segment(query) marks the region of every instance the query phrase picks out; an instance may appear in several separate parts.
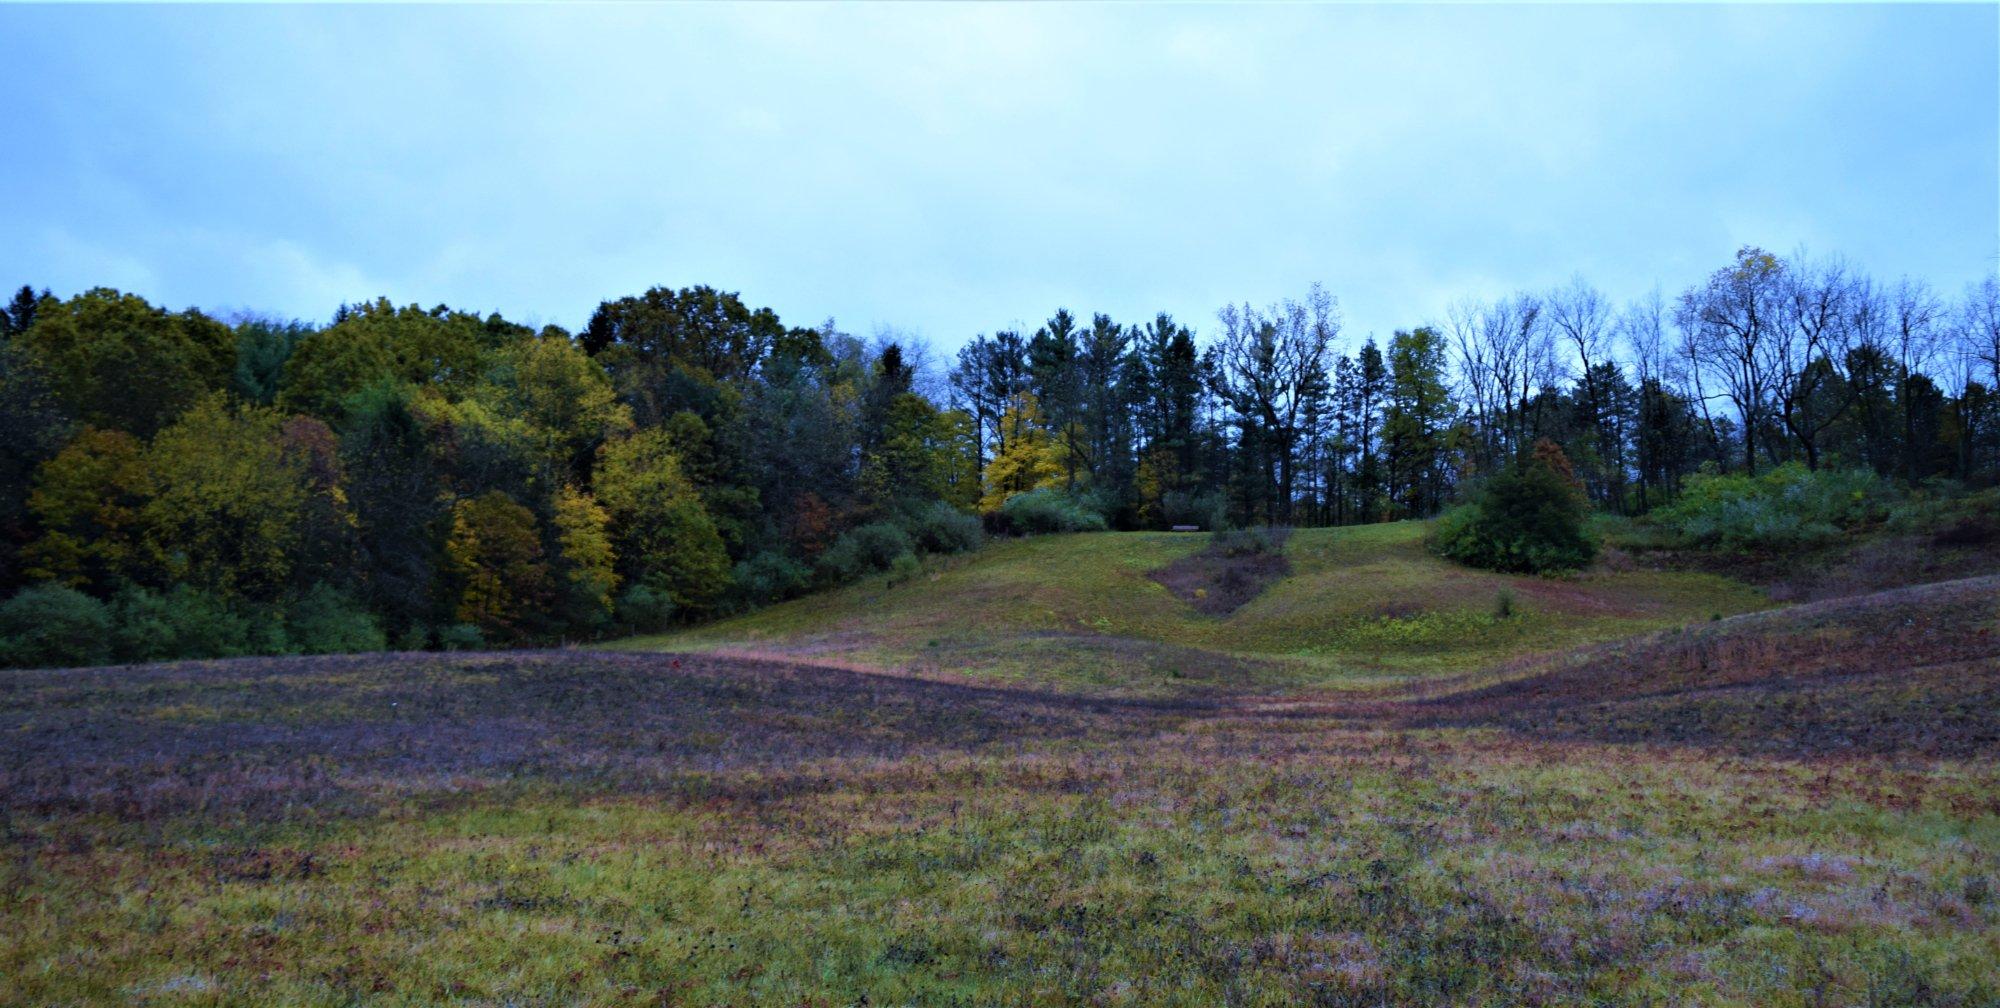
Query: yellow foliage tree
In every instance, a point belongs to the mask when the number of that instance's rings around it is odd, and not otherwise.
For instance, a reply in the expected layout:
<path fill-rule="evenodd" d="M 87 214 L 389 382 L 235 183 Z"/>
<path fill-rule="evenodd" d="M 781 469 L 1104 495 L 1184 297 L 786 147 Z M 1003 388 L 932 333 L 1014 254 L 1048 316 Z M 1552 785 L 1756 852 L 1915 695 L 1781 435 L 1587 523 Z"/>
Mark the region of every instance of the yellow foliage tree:
<path fill-rule="evenodd" d="M 983 513 L 995 513 L 1011 497 L 1017 494 L 1060 485 L 1064 470 L 1060 449 L 1044 425 L 1037 401 L 1032 394 L 1023 392 L 1015 396 L 1002 416 L 1000 424 L 1000 446 L 985 471 L 985 493 L 978 506 Z"/>
<path fill-rule="evenodd" d="M 57 581 L 70 586 L 108 590 L 118 581 L 137 577 L 144 563 L 142 512 L 152 487 L 142 442 L 125 432 L 86 427 L 72 442 L 38 468 L 27 504 L 44 533 L 23 550 L 24 571 L 32 579 Z"/>
<path fill-rule="evenodd" d="M 452 526 L 445 550 L 447 560 L 460 586 L 455 618 L 476 626 L 490 638 L 517 639 L 531 636 L 549 601 L 550 578 L 533 513 L 498 490 L 457 502 L 453 509 Z"/>
<path fill-rule="evenodd" d="M 619 582 L 615 567 L 615 553 L 609 536 L 609 514 L 589 493 L 566 485 L 556 497 L 554 513 L 562 570 L 561 576 L 566 615 L 573 625 L 599 627 L 611 617 L 613 596 Z"/>
<path fill-rule="evenodd" d="M 716 526 L 694 486 L 685 475 L 664 430 L 651 428 L 607 443 L 601 448 L 595 474 L 595 492 L 612 519 L 611 528 L 629 578 L 664 589 L 677 607 L 702 612 L 729 586 L 729 558 Z"/>
<path fill-rule="evenodd" d="M 305 459 L 287 450 L 280 412 L 265 407 L 231 407 L 220 393 L 204 398 L 156 436 L 148 455 L 155 491 L 143 510 L 147 533 L 170 578 L 190 582 L 225 595 L 272 597 L 288 585 L 301 531 L 301 513 L 310 489 Z"/>

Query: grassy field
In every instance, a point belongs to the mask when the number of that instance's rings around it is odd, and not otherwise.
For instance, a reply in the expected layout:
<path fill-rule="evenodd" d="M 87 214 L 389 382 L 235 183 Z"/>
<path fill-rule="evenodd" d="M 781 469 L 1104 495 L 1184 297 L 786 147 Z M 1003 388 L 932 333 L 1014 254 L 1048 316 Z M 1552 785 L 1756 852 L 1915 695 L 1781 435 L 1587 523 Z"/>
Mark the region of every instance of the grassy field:
<path fill-rule="evenodd" d="M 1146 574 L 1200 545 L 1194 538 L 1108 535 L 1005 544 L 904 586 L 863 585 L 660 642 L 678 653 L 568 651 L 260 660 L 0 674 L 0 1003 L 620 1005 L 1431 1005 L 1994 1006 L 2000 989 L 2000 578 L 1977 579 L 1761 612 L 1758 594 L 1709 577 L 1624 571 L 1548 583 L 1468 573 L 1423 558 L 1409 526 L 1293 536 L 1290 577 L 1227 619 L 1195 616 Z M 1499 589 L 1515 592 L 1518 625 L 1489 625 Z"/>
<path fill-rule="evenodd" d="M 632 639 L 613 646 L 641 650 L 699 651 L 845 662 L 918 674 L 945 672 L 1048 686 L 1155 693 L 1202 685 L 1267 688 L 1358 684 L 1474 669 L 1528 652 L 1555 651 L 1767 606 L 1762 592 L 1710 574 L 1603 567 L 1566 580 L 1501 575 L 1452 565 L 1422 549 L 1423 524 L 1408 522 L 1355 528 L 1298 530 L 1284 546 L 1292 574 L 1228 617 L 1203 616 L 1148 575 L 1206 545 L 1206 534 L 1119 533 L 1042 537 L 1004 542 L 969 556 L 938 562 L 924 576 L 897 585 L 878 578 L 673 635 Z M 1511 598 L 1512 615 L 1495 615 L 1502 594 Z"/>

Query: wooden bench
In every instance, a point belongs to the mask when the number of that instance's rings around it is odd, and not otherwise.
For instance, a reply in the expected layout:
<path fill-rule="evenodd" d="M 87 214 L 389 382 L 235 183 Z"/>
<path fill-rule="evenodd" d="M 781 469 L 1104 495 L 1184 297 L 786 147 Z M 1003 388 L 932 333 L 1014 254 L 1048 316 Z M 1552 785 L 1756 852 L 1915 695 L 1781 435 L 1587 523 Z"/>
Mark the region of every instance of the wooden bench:
<path fill-rule="evenodd" d="M 1176 532 L 1197 532 L 1202 531 L 1198 525 L 1176 525 L 1171 527 L 1171 531 Z"/>

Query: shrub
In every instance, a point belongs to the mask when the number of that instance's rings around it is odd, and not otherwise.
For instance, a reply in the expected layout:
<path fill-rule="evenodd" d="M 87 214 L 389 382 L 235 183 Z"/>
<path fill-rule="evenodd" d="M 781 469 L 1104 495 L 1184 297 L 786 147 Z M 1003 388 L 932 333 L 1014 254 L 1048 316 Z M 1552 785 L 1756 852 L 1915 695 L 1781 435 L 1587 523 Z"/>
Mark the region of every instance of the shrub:
<path fill-rule="evenodd" d="M 642 581 L 631 585 L 618 597 L 617 618 L 622 625 L 638 632 L 655 632 L 665 629 L 673 617 L 676 608 L 669 593 L 664 589 Z"/>
<path fill-rule="evenodd" d="M 911 538 L 900 528 L 890 523 L 875 523 L 858 527 L 843 534 L 818 559 L 818 573 L 823 580 L 833 583 L 847 581 L 888 569 L 897 557 L 912 552 Z"/>
<path fill-rule="evenodd" d="M 441 627 L 438 632 L 438 641 L 440 649 L 448 651 L 469 650 L 479 650 L 485 647 L 485 639 L 479 627 L 468 623 L 457 623 Z"/>
<path fill-rule="evenodd" d="M 947 503 L 940 501 L 934 503 L 914 516 L 908 524 L 910 535 L 918 549 L 928 553 L 947 554 L 961 553 L 977 548 L 983 537 L 981 523 L 977 517 L 963 512 Z"/>
<path fill-rule="evenodd" d="M 1212 492 L 1191 493 L 1180 491 L 1170 491 L 1162 496 L 1159 511 L 1162 523 L 1169 528 L 1178 525 L 1193 525 L 1211 531 L 1222 529 L 1227 524 L 1224 500 L 1220 495 Z"/>
<path fill-rule="evenodd" d="M 1268 529 L 1262 528 L 1221 531 L 1214 534 L 1209 548 L 1224 557 L 1239 558 L 1280 553 L 1279 539 Z"/>
<path fill-rule="evenodd" d="M 119 659 L 130 662 L 199 659 L 288 652 L 292 647 L 282 620 L 276 613 L 238 607 L 215 595 L 182 584 L 164 594 L 132 586 L 125 587 L 114 598 L 111 611 L 113 620 L 112 645 Z"/>
<path fill-rule="evenodd" d="M 110 607 L 112 626 L 111 646 L 117 661 L 132 663 L 168 660 L 180 657 L 177 630 L 164 595 L 129 584 L 113 597 Z"/>
<path fill-rule="evenodd" d="M 887 568 L 887 580 L 890 585 L 899 585 L 914 579 L 923 573 L 922 562 L 913 553 L 905 553 L 896 557 Z"/>
<path fill-rule="evenodd" d="M 10 666 L 45 667 L 102 664 L 111 658 L 110 638 L 111 620 L 105 604 L 72 588 L 47 582 L 26 588 L 0 605 L 0 662 Z"/>
<path fill-rule="evenodd" d="M 325 585 L 315 585 L 292 604 L 286 617 L 287 633 L 295 650 L 308 654 L 352 653 L 384 650 L 387 642 L 381 627 L 366 609 L 335 589 Z"/>
<path fill-rule="evenodd" d="M 1574 569 L 1587 565 L 1595 556 L 1595 544 L 1584 532 L 1589 511 L 1581 494 L 1551 466 L 1537 463 L 1500 472 L 1486 480 L 1470 501 L 1441 515 L 1433 528 L 1430 545 L 1439 554 L 1470 566 L 1506 572 L 1537 573 Z"/>
<path fill-rule="evenodd" d="M 1104 531 L 1108 526 L 1104 516 L 1091 508 L 1083 500 L 1055 489 L 1041 489 L 1015 495 L 1004 503 L 999 512 L 1008 531 L 1026 535 L 1094 531 Z"/>
<path fill-rule="evenodd" d="M 423 651 L 430 645 L 430 633 L 427 627 L 419 623 L 413 623 L 395 635 L 393 640 L 394 648 L 401 651 Z"/>
<path fill-rule="evenodd" d="M 774 551 L 763 551 L 735 565 L 733 576 L 737 596 L 742 600 L 754 605 L 785 599 L 801 591 L 809 584 L 811 575 L 807 568 L 784 554 Z"/>
<path fill-rule="evenodd" d="M 1837 537 L 1842 530 L 1885 516 L 1891 491 L 1887 484 L 1867 470 L 1809 470 L 1797 463 L 1787 463 L 1754 476 L 1739 474 L 1704 474 L 1691 477 L 1679 498 L 1647 515 L 1646 523 L 1659 530 L 1669 546 L 1773 550 L 1818 545 Z"/>

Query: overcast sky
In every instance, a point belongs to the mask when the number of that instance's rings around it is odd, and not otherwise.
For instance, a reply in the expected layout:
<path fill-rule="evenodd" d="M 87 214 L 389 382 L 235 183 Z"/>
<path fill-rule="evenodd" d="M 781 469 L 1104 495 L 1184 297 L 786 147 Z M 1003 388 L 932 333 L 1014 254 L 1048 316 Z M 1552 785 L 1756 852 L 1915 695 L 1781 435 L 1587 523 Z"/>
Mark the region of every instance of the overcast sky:
<path fill-rule="evenodd" d="M 1579 270 L 1621 302 L 1660 284 L 1670 293 L 1725 263 L 1740 244 L 1841 253 L 1879 276 L 1921 275 L 1952 295 L 2000 260 L 2000 23 L 1994 4 L 1956 7 L 720 6 L 213 8 L 1 7 L 0 285 L 119 286 L 175 308 L 250 309 L 323 321 L 339 302 L 381 295 L 579 328 L 598 301 L 658 285 L 719 285 L 802 325 L 832 317 L 851 332 L 894 326 L 950 350 L 972 334 L 1037 322 L 1059 305 L 1134 321 L 1167 309 L 1207 334 L 1223 301 L 1267 303 L 1325 281 L 1356 337 L 1434 320 L 1453 298 L 1551 286 Z"/>

